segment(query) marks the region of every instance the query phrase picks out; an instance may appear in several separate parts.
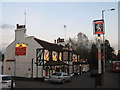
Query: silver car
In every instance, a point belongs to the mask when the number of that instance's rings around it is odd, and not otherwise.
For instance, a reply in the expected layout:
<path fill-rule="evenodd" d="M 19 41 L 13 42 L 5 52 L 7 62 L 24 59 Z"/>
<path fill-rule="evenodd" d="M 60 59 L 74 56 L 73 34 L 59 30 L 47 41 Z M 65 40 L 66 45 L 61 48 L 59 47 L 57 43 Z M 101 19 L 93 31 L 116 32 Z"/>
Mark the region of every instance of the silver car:
<path fill-rule="evenodd" d="M 63 83 L 63 84 L 68 81 L 70 82 L 71 80 L 71 76 L 66 73 L 62 72 L 56 72 L 55 74 L 54 72 L 50 78 L 50 82 Z"/>

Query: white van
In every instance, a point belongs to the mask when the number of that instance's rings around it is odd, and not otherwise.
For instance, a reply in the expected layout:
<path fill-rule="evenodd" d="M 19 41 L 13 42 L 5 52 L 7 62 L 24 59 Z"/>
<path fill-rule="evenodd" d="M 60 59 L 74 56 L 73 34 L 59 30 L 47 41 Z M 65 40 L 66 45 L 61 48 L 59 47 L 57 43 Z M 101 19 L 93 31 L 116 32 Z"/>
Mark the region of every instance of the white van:
<path fill-rule="evenodd" d="M 12 87 L 15 87 L 15 83 L 13 79 L 10 75 L 0 75 L 0 90 L 3 88 L 12 88 L 11 84 L 12 85 L 14 86 Z M 12 82 L 13 80 L 13 84 Z"/>

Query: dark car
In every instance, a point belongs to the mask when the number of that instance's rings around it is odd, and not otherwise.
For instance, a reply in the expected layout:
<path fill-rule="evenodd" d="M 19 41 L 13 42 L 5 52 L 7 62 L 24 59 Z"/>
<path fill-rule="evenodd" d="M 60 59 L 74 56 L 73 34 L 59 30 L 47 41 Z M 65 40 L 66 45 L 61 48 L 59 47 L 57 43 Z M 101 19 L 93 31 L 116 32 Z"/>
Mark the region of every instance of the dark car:
<path fill-rule="evenodd" d="M 90 76 L 93 77 L 97 77 L 98 75 L 98 70 L 95 69 L 91 71 Z"/>

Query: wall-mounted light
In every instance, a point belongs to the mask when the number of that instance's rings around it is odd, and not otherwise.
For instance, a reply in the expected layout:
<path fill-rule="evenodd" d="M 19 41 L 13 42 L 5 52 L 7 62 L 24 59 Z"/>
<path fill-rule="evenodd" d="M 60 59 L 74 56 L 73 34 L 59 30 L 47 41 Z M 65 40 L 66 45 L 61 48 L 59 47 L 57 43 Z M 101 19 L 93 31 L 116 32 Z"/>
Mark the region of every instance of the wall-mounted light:
<path fill-rule="evenodd" d="M 20 46 L 24 47 L 28 46 L 24 43 L 20 44 L 18 43 L 14 46 L 16 47 L 20 47 Z"/>
<path fill-rule="evenodd" d="M 15 47 L 19 47 L 20 45 L 18 42 Z"/>

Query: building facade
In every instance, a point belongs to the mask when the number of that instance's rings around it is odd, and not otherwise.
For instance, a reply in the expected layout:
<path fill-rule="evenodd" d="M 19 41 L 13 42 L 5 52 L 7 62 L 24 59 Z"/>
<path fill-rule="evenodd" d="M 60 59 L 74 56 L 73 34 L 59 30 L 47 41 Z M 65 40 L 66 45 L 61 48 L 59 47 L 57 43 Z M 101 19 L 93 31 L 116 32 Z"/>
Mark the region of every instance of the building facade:
<path fill-rule="evenodd" d="M 30 36 L 26 37 L 26 30 L 25 25 L 21 25 L 17 24 L 17 27 L 15 31 L 15 39 L 6 49 L 5 57 L 4 62 L 4 74 L 8 74 L 17 77 L 34 78 L 38 78 L 49 77 L 52 73 L 57 72 L 65 72 L 69 74 L 74 74 L 76 71 L 79 72 L 81 71 L 81 66 L 79 62 L 79 55 L 73 52 L 68 46 L 69 45 L 65 45 L 64 39 L 62 39 L 58 38 L 57 41 L 55 39 L 55 43 L 50 43 L 43 40 L 41 40 L 33 36 Z M 76 63 L 78 64 L 75 64 Z"/>

